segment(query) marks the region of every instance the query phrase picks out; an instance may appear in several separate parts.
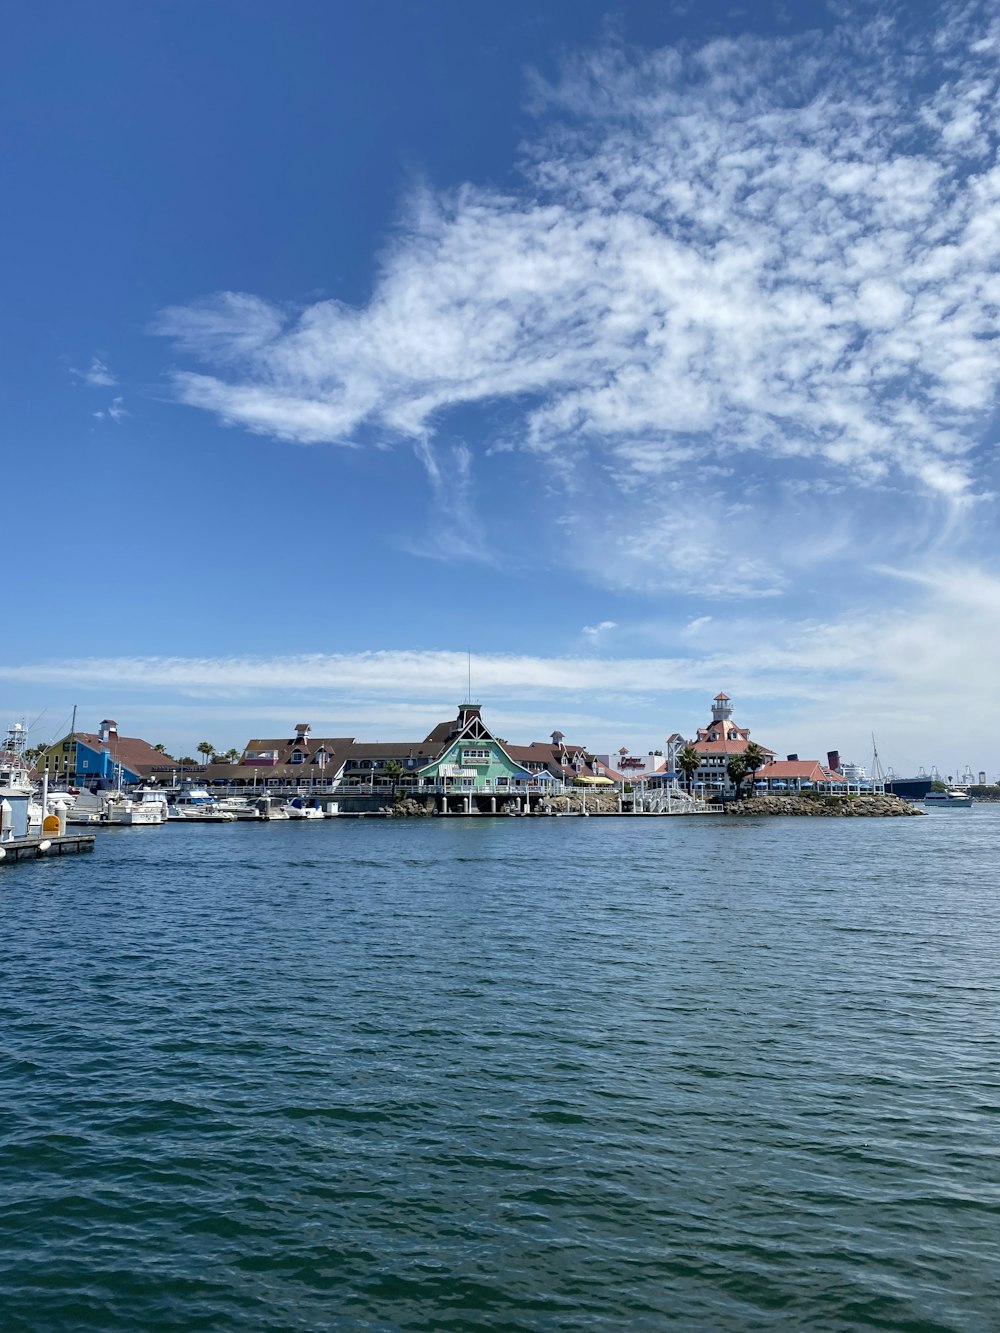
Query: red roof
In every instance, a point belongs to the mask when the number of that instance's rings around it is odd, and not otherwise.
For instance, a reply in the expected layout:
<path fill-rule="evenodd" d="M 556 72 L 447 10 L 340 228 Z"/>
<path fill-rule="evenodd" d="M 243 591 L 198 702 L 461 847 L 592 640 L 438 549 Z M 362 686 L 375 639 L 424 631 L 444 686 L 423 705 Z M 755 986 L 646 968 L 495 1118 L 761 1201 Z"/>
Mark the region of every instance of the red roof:
<path fill-rule="evenodd" d="M 730 697 L 726 694 L 721 692 L 715 696 L 715 701 L 730 701 Z"/>
<path fill-rule="evenodd" d="M 828 782 L 847 782 L 843 775 L 835 773 L 817 760 L 777 760 L 768 764 L 757 772 L 755 780 L 799 780 L 817 783 Z"/>
<path fill-rule="evenodd" d="M 745 737 L 733 737 L 732 739 L 711 741 L 707 740 L 699 740 L 691 742 L 691 748 L 699 755 L 732 755 L 742 753 L 747 749 L 750 743 Z M 774 753 L 764 746 L 759 746 L 763 753 L 768 756 Z"/>
<path fill-rule="evenodd" d="M 175 762 L 170 755 L 158 751 L 143 739 L 121 736 L 114 732 L 105 741 L 97 734 L 78 731 L 72 734 L 77 739 L 94 750 L 108 752 L 113 760 L 133 772 L 139 773 L 142 769 L 162 765 L 168 765 Z"/>

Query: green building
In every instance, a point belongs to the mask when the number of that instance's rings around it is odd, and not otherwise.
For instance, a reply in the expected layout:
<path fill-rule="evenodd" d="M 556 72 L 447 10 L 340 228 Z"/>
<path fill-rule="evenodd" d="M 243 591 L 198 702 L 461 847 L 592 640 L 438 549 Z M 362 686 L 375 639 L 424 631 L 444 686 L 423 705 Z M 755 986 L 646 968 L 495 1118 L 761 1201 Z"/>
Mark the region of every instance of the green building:
<path fill-rule="evenodd" d="M 531 794 L 550 791 L 553 780 L 548 772 L 531 772 L 511 758 L 502 741 L 493 736 L 483 721 L 479 704 L 468 702 L 460 705 L 458 717 L 441 753 L 432 761 L 419 768 L 416 774 L 416 794 L 432 793 L 439 797 L 442 810 L 448 809 L 455 797 L 464 798 L 465 807 L 470 810 L 487 799 L 492 810 L 504 805 L 527 809 Z"/>

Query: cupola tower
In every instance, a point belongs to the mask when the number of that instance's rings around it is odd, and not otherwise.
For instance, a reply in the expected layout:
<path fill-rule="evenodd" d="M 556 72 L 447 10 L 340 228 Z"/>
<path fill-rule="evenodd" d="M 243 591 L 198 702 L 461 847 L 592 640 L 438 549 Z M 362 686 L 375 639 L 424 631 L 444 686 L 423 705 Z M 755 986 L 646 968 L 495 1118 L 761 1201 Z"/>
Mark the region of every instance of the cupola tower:
<path fill-rule="evenodd" d="M 733 709 L 731 701 L 728 695 L 720 692 L 713 701 L 712 708 L 712 718 L 714 722 L 729 721 L 732 717 L 733 713 Z"/>

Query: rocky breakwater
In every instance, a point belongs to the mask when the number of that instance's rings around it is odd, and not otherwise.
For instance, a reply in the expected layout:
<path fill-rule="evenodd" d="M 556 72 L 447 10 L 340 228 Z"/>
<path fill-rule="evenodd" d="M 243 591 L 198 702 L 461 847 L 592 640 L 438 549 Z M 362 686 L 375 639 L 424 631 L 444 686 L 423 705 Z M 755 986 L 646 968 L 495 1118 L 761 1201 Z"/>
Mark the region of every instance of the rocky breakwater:
<path fill-rule="evenodd" d="M 925 811 L 894 795 L 817 795 L 761 795 L 725 805 L 726 814 L 740 816 L 775 815 L 834 817 L 888 817 L 924 815 Z"/>
<path fill-rule="evenodd" d="M 393 805 L 381 807 L 379 813 L 390 817 L 414 817 L 429 816 L 434 813 L 434 806 L 433 801 L 429 799 L 419 802 L 410 797 L 403 797 L 396 800 Z"/>

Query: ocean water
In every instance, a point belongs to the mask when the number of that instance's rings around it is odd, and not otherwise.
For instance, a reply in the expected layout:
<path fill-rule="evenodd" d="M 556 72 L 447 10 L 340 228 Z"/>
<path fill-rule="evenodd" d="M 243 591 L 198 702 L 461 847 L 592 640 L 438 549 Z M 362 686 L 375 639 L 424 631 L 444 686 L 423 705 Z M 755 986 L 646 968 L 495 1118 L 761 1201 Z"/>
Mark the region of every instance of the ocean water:
<path fill-rule="evenodd" d="M 809 1329 L 998 1330 L 1000 1319 L 1000 806 L 906 820 L 495 819 L 206 826 L 102 830 L 95 855 L 0 869 L 0 1327 L 6 1332 L 64 1330 L 439 1330 L 544 1331 Z"/>

